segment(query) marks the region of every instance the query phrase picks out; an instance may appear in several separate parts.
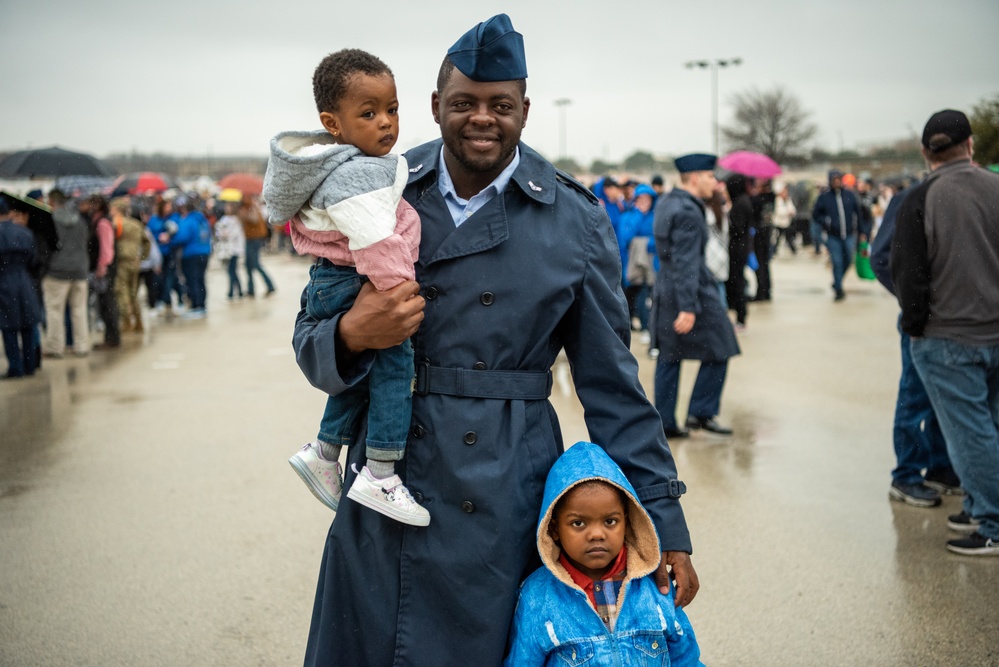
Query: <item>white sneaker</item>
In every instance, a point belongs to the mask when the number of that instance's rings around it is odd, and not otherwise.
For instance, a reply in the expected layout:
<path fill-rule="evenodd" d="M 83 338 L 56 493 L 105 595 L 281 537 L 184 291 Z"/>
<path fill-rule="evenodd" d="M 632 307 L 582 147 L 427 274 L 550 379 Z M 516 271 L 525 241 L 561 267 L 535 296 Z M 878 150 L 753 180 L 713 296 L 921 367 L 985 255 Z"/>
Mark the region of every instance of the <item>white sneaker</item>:
<path fill-rule="evenodd" d="M 317 499 L 334 511 L 338 509 L 343 483 L 342 469 L 339 462 L 330 462 L 319 457 L 319 445 L 314 442 L 303 446 L 301 450 L 290 458 L 288 462 Z"/>
<path fill-rule="evenodd" d="M 403 523 L 416 526 L 427 526 L 430 522 L 430 516 L 427 510 L 417 503 L 397 475 L 380 480 L 373 478 L 367 466 L 363 466 L 348 492 L 347 497 L 362 505 Z"/>

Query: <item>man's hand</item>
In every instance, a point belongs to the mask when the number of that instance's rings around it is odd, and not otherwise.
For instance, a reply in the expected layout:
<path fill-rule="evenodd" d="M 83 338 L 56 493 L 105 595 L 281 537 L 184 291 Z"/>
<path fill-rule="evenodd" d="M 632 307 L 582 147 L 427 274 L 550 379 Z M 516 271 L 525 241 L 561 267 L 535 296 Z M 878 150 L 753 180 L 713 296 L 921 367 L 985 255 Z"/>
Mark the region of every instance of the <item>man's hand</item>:
<path fill-rule="evenodd" d="M 385 349 L 400 344 L 416 332 L 424 317 L 425 300 L 419 294 L 419 284 L 414 281 L 408 281 L 384 292 L 377 291 L 370 282 L 364 282 L 352 307 L 340 318 L 338 330 L 340 341 L 351 354 L 358 354 L 368 349 Z"/>
<path fill-rule="evenodd" d="M 680 335 L 684 335 L 690 332 L 692 329 L 696 320 L 696 317 L 694 313 L 681 311 L 673 324 L 674 331 Z"/>
<path fill-rule="evenodd" d="M 662 557 L 658 568 L 654 576 L 661 593 L 665 595 L 669 593 L 670 579 L 674 580 L 675 590 L 675 606 L 685 607 L 693 600 L 699 589 L 699 581 L 691 561 L 690 555 L 685 552 L 675 551 L 667 551 L 662 553 Z"/>

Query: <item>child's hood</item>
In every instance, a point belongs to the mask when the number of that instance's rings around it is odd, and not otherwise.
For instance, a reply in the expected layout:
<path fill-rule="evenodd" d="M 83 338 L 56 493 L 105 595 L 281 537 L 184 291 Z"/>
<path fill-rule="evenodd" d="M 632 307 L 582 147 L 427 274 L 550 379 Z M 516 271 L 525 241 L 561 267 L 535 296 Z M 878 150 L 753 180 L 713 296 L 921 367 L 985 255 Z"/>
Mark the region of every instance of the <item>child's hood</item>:
<path fill-rule="evenodd" d="M 270 142 L 270 154 L 264 180 L 263 195 L 268 207 L 270 221 L 276 223 L 290 219 L 309 201 L 313 194 L 334 169 L 362 152 L 354 146 L 336 144 L 334 138 L 325 130 L 308 131 L 288 131 L 277 134 Z M 297 154 L 301 149 L 312 145 L 328 145 L 328 149 L 320 153 Z"/>
<path fill-rule="evenodd" d="M 538 550 L 545 567 L 566 584 L 573 585 L 570 577 L 558 563 L 560 548 L 551 537 L 548 529 L 555 504 L 568 491 L 582 482 L 598 479 L 624 490 L 629 500 L 625 543 L 628 549 L 628 578 L 636 578 L 648 575 L 657 569 L 661 556 L 660 543 L 652 520 L 637 498 L 637 494 L 618 465 L 611 459 L 602 447 L 589 442 L 578 442 L 567 450 L 554 464 L 547 478 L 537 530 Z"/>

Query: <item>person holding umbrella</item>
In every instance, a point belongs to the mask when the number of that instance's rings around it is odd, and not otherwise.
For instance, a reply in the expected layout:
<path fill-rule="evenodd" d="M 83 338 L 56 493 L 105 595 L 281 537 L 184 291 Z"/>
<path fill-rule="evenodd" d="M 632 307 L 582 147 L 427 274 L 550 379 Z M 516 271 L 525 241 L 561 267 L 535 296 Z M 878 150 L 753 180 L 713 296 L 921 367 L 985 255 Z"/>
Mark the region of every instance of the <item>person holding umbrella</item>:
<path fill-rule="evenodd" d="M 36 341 L 37 325 L 44 319 L 39 293 L 34 284 L 33 274 L 38 273 L 40 264 L 37 245 L 33 233 L 27 228 L 30 212 L 16 199 L 0 198 L 0 263 L 0 328 L 9 367 L 4 378 L 15 378 L 33 374 L 38 366 L 38 351 Z M 8 203 L 13 210 L 8 212 Z"/>

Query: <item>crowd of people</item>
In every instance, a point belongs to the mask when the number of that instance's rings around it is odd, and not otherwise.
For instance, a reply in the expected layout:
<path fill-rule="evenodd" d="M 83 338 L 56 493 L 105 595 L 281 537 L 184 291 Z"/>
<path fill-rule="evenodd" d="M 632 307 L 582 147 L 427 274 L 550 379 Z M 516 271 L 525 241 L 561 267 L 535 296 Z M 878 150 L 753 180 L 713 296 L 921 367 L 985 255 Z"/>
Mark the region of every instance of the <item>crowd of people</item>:
<path fill-rule="evenodd" d="M 660 177 L 645 184 L 602 177 L 590 191 L 519 140 L 530 110 L 523 38 L 502 13 L 470 29 L 446 52 L 430 102 L 442 136 L 386 161 L 399 131 L 394 76 L 378 58 L 345 57 L 315 71 L 314 91 L 323 131 L 277 135 L 271 150 L 290 164 L 271 164 L 265 186 L 284 199 L 271 221 L 293 217 L 293 239 L 318 251 L 292 337 L 296 361 L 309 383 L 340 402 L 337 415 L 324 415 L 317 440 L 292 457 L 325 476 L 323 502 L 337 511 L 326 539 L 305 655 L 306 665 L 351 664 L 579 664 L 587 661 L 698 665 L 701 653 L 685 610 L 700 589 L 676 466 L 668 441 L 698 428 L 724 436 L 733 432 L 716 421 L 729 359 L 740 353 L 736 332 L 746 330 L 748 303 L 773 299 L 769 262 L 781 240 L 795 253 L 797 237 L 829 253 L 834 301 L 842 301 L 844 272 L 878 226 L 873 187 L 834 169 L 813 201 L 797 201 L 787 186 L 738 174 L 716 178 L 716 156 L 698 153 L 676 158 L 679 182 L 667 192 Z M 946 441 L 953 481 L 965 486 L 965 511 L 952 522 L 969 535 L 947 546 L 965 555 L 999 555 L 999 438 L 996 434 L 999 370 L 999 241 L 994 233 L 999 177 L 972 167 L 970 128 L 965 117 L 946 116 L 928 124 L 922 142 L 933 173 L 901 200 L 890 268 L 902 305 L 900 324 Z M 251 243 L 264 219 L 253 203 L 225 205 L 217 216 L 186 194 L 171 200 L 68 203 L 49 193 L 61 225 L 78 226 L 98 239 L 91 267 L 83 244 L 67 255 L 49 282 L 90 282 L 106 332 L 136 326 L 131 295 L 154 246 L 163 258 L 150 298 L 176 309 L 171 294 L 187 301 L 187 317 L 205 317 L 205 270 L 214 237 L 230 274 L 229 298 L 244 294 L 237 270 L 241 251 L 250 270 Z M 19 268 L 12 291 L 21 298 L 3 332 L 20 354 L 10 369 L 28 373 L 31 329 L 42 317 L 37 261 L 18 201 L 11 222 L 0 223 L 1 260 Z M 566 449 L 552 403 L 552 365 L 564 350 L 591 441 Z M 370 404 L 384 350 L 404 347 L 405 381 L 386 422 L 336 419 Z M 644 333 L 657 354 L 654 404 L 639 381 L 628 328 Z M 371 254 L 406 269 L 380 286 L 359 273 L 358 255 L 398 236 L 401 242 Z M 681 362 L 701 361 L 684 428 L 674 419 Z M 941 200 L 955 207 L 975 243 L 967 262 L 939 207 Z M 380 508 L 348 490 L 359 484 L 381 499 Z M 893 481 L 891 497 L 907 501 L 913 489 Z M 420 231 L 401 235 L 405 215 Z M 748 295 L 746 269 L 754 271 L 755 293 Z M 67 314 L 55 299 L 49 320 Z M 72 284 L 51 293 L 79 294 Z"/>
<path fill-rule="evenodd" d="M 4 267 L 0 275 L 0 321 L 8 363 L 5 379 L 32 375 L 45 358 L 59 359 L 68 353 L 82 357 L 94 350 L 120 348 L 123 333 L 144 331 L 144 312 L 201 320 L 207 316 L 206 272 L 212 255 L 227 265 L 230 283 L 228 299 L 252 298 L 256 295 L 254 273 L 263 279 L 266 297 L 274 293 L 275 284 L 260 264 L 260 250 L 272 234 L 260 202 L 249 194 L 236 202 L 222 202 L 193 193 L 170 192 L 109 198 L 96 192 L 72 198 L 55 187 L 45 194 L 37 190 L 24 197 L 4 193 L 0 198 L 0 253 Z M 245 271 L 245 291 L 237 269 L 241 263 Z M 140 285 L 144 287 L 145 310 L 140 303 Z"/>
<path fill-rule="evenodd" d="M 726 339 L 729 322 L 712 311 L 717 302 L 734 312 L 735 331 L 746 331 L 747 302 L 772 300 L 769 262 L 784 243 L 792 254 L 809 245 L 831 265 L 833 300 L 845 299 L 844 278 L 854 266 L 862 278 L 877 279 L 900 301 L 899 329 L 902 365 L 893 434 L 897 465 L 892 471 L 889 498 L 916 507 L 939 507 L 945 494 L 964 495 L 964 510 L 947 518 L 947 527 L 966 536 L 946 543 L 949 550 L 966 555 L 999 555 L 996 485 L 983 479 L 999 474 L 999 444 L 996 437 L 997 307 L 995 276 L 999 275 L 994 218 L 998 177 L 974 164 L 970 124 L 962 112 L 946 109 L 929 119 L 922 146 L 931 174 L 921 183 L 911 178 L 876 183 L 833 168 L 827 182 L 810 192 L 800 184 L 781 184 L 731 173 L 722 181 L 715 181 L 713 156 L 695 155 L 676 159 L 681 181 L 670 193 L 663 193 L 659 176 L 648 185 L 603 177 L 593 187 L 614 226 L 623 267 L 652 264 L 659 277 L 650 295 L 647 275 L 627 269 L 622 276 L 624 292 L 648 300 L 644 305 L 629 297 L 633 330 L 648 331 L 647 304 L 654 304 L 650 356 L 657 358 L 655 400 L 669 438 L 687 438 L 689 428 L 702 428 L 726 436 L 733 431 L 715 422 L 728 358 L 739 350 Z M 674 418 L 680 359 L 700 360 L 685 429 Z M 898 240 L 895 227 L 908 215 L 904 235 Z M 756 287 L 751 295 L 745 276 L 754 274 Z M 965 225 L 958 234 L 949 218 Z M 684 206 L 679 202 L 699 201 L 699 206 Z"/>
<path fill-rule="evenodd" d="M 746 331 L 748 303 L 772 301 L 771 261 L 784 247 L 795 256 L 803 248 L 814 248 L 814 255 L 829 260 L 833 271 L 833 297 L 837 302 L 847 297 L 841 283 L 857 252 L 865 253 L 893 195 L 913 182 L 907 176 L 878 182 L 832 169 L 826 183 L 786 182 L 727 172 L 704 202 L 709 234 L 706 250 L 708 265 L 719 286 L 724 305 L 734 313 L 737 331 Z M 610 218 L 617 238 L 623 271 L 622 283 L 632 317 L 632 327 L 646 344 L 650 341 L 649 325 L 652 290 L 659 265 L 653 233 L 654 210 L 667 192 L 662 175 L 653 175 L 647 184 L 631 177 L 599 176 L 591 187 Z"/>

